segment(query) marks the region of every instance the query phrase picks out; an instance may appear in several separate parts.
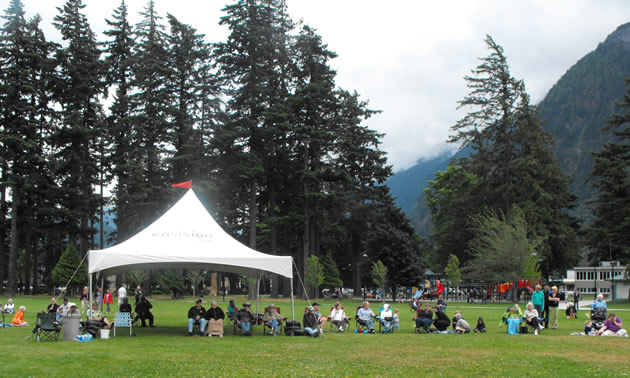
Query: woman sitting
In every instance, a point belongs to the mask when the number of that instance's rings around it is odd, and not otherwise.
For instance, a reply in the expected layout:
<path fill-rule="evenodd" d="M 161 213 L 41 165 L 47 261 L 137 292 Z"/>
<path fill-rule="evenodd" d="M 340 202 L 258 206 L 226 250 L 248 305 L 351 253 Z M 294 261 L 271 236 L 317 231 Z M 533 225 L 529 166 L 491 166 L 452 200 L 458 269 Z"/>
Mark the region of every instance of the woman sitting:
<path fill-rule="evenodd" d="M 87 314 L 86 330 L 94 336 L 100 328 L 110 329 L 111 325 L 110 321 L 105 317 L 102 312 L 98 310 L 98 304 L 95 300 L 92 305 L 92 309 L 88 309 Z"/>
<path fill-rule="evenodd" d="M 380 313 L 380 323 L 382 324 L 383 328 L 383 332 L 390 332 L 391 330 L 392 325 L 393 321 L 393 315 L 389 304 L 384 304 L 383 310 Z"/>
<path fill-rule="evenodd" d="M 508 331 L 507 329 L 508 334 L 514 335 L 518 335 L 518 327 L 522 320 L 522 313 L 518 304 L 514 304 L 513 306 L 509 308 L 504 315 L 502 319 L 506 322 L 508 326 Z"/>
<path fill-rule="evenodd" d="M 237 310 L 236 309 L 235 301 L 234 299 L 230 299 L 229 304 L 227 308 L 227 313 L 226 315 L 228 319 L 234 321 L 234 318 Z"/>
<path fill-rule="evenodd" d="M 16 327 L 27 326 L 28 326 L 28 324 L 24 319 L 24 314 L 26 310 L 25 306 L 20 306 L 18 311 L 15 315 L 12 321 L 12 325 Z"/>
<path fill-rule="evenodd" d="M 8 299 L 8 301 L 5 305 L 3 311 L 8 314 L 12 314 L 15 312 L 13 300 L 12 299 Z"/>
<path fill-rule="evenodd" d="M 347 322 L 347 318 L 344 310 L 339 302 L 336 302 L 332 311 L 330 315 L 331 323 L 337 327 L 339 332 L 343 332 L 344 331 L 345 323 Z"/>
<path fill-rule="evenodd" d="M 523 316 L 525 319 L 526 323 L 534 328 L 534 335 L 538 335 L 539 331 L 545 328 L 540 324 L 539 313 L 534 307 L 532 302 L 527 303 L 527 308 Z"/>

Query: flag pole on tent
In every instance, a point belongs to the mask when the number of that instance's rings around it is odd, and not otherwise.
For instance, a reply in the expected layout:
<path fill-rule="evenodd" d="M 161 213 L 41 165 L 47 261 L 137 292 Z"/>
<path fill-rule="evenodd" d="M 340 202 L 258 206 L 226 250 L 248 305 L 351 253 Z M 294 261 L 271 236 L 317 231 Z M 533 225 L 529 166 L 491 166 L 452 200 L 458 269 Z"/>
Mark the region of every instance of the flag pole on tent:
<path fill-rule="evenodd" d="M 192 180 L 188 180 L 190 181 L 181 182 L 181 183 L 172 184 L 171 187 L 178 188 L 192 189 Z"/>

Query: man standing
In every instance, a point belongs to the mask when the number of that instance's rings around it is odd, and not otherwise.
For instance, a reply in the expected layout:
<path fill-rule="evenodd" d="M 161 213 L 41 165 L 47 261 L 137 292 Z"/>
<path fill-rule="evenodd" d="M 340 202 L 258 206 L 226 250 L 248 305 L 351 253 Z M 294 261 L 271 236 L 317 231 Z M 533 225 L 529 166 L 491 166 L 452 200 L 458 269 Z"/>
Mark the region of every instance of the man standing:
<path fill-rule="evenodd" d="M 201 306 L 202 301 L 199 297 L 196 301 L 195 306 L 191 307 L 188 312 L 188 336 L 193 336 L 192 332 L 194 324 L 200 324 L 200 335 L 203 335 L 203 331 L 206 325 L 206 320 L 205 318 L 206 312 L 205 308 Z"/>
<path fill-rule="evenodd" d="M 543 311 L 544 315 L 544 328 L 548 328 L 549 318 L 550 314 L 549 313 L 549 295 L 551 294 L 551 290 L 549 285 L 545 283 L 543 291 L 544 297 L 544 307 Z"/>
<path fill-rule="evenodd" d="M 126 287 L 122 286 L 118 289 L 118 308 L 123 302 L 123 298 L 125 298 L 127 297 L 127 293 L 125 288 Z"/>
<path fill-rule="evenodd" d="M 135 304 L 133 305 L 137 305 L 139 303 L 142 296 L 142 291 L 140 286 L 138 285 L 135 290 L 134 294 L 135 298 Z"/>
<path fill-rule="evenodd" d="M 580 293 L 577 288 L 576 288 L 574 292 L 574 302 L 576 317 L 577 319 L 577 313 L 579 310 L 579 301 L 581 296 Z"/>

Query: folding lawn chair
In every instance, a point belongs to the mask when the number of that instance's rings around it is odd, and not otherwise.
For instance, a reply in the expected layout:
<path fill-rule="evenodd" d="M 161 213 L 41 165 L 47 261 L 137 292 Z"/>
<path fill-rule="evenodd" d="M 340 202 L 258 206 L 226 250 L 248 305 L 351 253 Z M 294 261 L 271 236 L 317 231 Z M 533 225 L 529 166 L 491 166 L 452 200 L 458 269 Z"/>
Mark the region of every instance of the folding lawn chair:
<path fill-rule="evenodd" d="M 286 319 L 287 318 L 282 318 L 282 319 L 278 321 L 278 334 L 282 335 L 283 327 L 283 323 Z M 272 333 L 267 333 L 266 330 L 271 328 L 272 327 L 264 323 L 264 320 L 262 329 L 263 331 L 263 335 L 267 334 L 272 335 Z M 275 311 L 279 314 L 281 315 L 281 312 L 280 307 L 275 307 Z M 267 307 L 264 310 L 265 315 L 268 311 Z"/>
<path fill-rule="evenodd" d="M 336 330 L 339 332 L 345 332 L 349 326 L 350 324 L 350 320 L 351 318 L 346 314 L 344 323 L 342 331 Z M 334 331 L 337 326 L 338 325 L 333 324 L 332 320 L 330 316 L 329 317 L 328 315 L 327 320 L 329 324 L 329 330 L 330 332 Z M 334 306 L 330 308 L 330 314 L 334 310 Z M 345 308 L 342 306 L 339 308 L 345 312 Z"/>
<path fill-rule="evenodd" d="M 362 307 L 363 306 L 358 306 L 356 310 L 355 321 L 355 333 L 357 332 L 361 332 L 368 331 L 368 327 L 367 324 L 362 322 L 359 318 L 358 312 Z"/>
<path fill-rule="evenodd" d="M 38 313 L 37 316 L 36 327 L 35 331 L 36 335 L 36 340 L 39 342 L 43 340 L 59 341 L 59 336 L 61 328 L 56 321 L 56 313 Z"/>
<path fill-rule="evenodd" d="M 132 314 L 128 312 L 116 312 L 115 314 L 114 327 L 114 338 L 116 335 L 116 329 L 119 328 L 129 328 L 129 336 L 133 336 L 132 329 L 132 325 L 133 321 L 132 318 Z"/>
<path fill-rule="evenodd" d="M 381 318 L 380 315 L 384 309 L 385 308 L 379 308 L 379 315 L 374 318 L 378 321 L 379 327 L 379 333 L 394 333 L 394 322 L 393 315 L 391 318 L 387 318 L 384 320 L 390 322 L 389 328 L 385 328 Z"/>

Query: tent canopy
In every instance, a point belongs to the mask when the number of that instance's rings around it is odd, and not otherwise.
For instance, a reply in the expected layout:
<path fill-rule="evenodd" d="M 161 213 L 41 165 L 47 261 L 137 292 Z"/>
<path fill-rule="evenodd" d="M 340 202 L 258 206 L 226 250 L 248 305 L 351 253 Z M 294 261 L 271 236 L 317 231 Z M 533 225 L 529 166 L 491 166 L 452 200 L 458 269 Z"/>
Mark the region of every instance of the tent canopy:
<path fill-rule="evenodd" d="M 89 251 L 89 273 L 103 272 L 107 275 L 134 270 L 180 268 L 211 270 L 236 273 L 252 277 L 260 277 L 263 272 L 272 272 L 292 279 L 292 258 L 288 256 L 277 256 L 265 254 L 254 250 L 240 243 L 221 228 L 207 211 L 193 191 L 189 189 L 187 193 L 170 209 L 161 217 L 152 224 L 128 240 L 110 248 Z"/>

